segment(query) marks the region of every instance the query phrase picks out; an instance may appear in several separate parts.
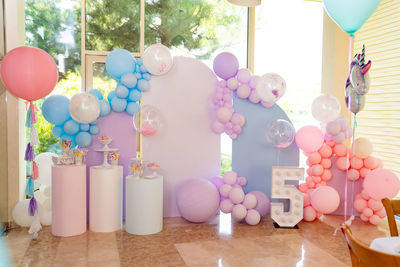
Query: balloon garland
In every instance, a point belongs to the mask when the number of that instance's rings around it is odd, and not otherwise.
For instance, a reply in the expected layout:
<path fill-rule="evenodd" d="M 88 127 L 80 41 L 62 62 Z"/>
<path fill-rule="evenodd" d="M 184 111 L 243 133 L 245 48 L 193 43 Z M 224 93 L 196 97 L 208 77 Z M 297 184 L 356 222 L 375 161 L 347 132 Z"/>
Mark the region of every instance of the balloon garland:
<path fill-rule="evenodd" d="M 222 79 L 218 83 L 213 99 L 215 110 L 215 118 L 212 122 L 211 127 L 214 132 L 218 134 L 226 133 L 232 139 L 236 139 L 241 132 L 246 120 L 243 114 L 235 112 L 233 105 L 233 96 L 236 92 L 236 96 L 242 99 L 246 99 L 255 104 L 260 104 L 266 108 L 271 108 L 277 100 L 282 97 L 286 90 L 286 84 L 282 77 L 277 74 L 271 73 L 267 73 L 261 77 L 251 74 L 250 70 L 245 68 L 239 69 L 239 64 L 237 58 L 232 53 L 224 52 L 216 56 L 213 63 L 213 68 L 216 75 Z"/>

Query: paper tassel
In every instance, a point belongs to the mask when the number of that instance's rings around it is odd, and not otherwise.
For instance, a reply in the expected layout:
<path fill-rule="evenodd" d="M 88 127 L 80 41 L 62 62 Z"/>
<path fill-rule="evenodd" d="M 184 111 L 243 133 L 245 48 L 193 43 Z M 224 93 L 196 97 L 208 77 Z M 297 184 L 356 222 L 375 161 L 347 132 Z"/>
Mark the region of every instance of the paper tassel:
<path fill-rule="evenodd" d="M 30 143 L 28 143 L 26 148 L 25 155 L 25 161 L 33 161 L 34 157 L 34 150 Z"/>
<path fill-rule="evenodd" d="M 39 177 L 39 172 L 37 163 L 34 160 L 32 163 L 32 179 L 35 180 Z"/>
<path fill-rule="evenodd" d="M 37 202 L 35 198 L 33 196 L 30 201 L 28 210 L 29 216 L 34 216 L 36 211 L 38 210 Z"/>
<path fill-rule="evenodd" d="M 30 142 L 32 146 L 39 145 L 40 143 L 38 135 L 36 128 L 32 125 L 30 133 Z"/>
<path fill-rule="evenodd" d="M 28 232 L 30 234 L 32 234 L 32 239 L 36 239 L 38 237 L 38 233 L 42 228 L 40 221 L 40 217 L 38 212 L 36 212 L 33 219 L 32 223 Z"/>
<path fill-rule="evenodd" d="M 34 180 L 33 182 L 32 177 L 31 175 L 28 179 L 28 180 L 26 185 L 25 194 L 32 197 L 34 196 Z"/>
<path fill-rule="evenodd" d="M 31 128 L 32 126 L 31 112 L 28 110 L 27 113 L 25 126 L 28 128 Z"/>

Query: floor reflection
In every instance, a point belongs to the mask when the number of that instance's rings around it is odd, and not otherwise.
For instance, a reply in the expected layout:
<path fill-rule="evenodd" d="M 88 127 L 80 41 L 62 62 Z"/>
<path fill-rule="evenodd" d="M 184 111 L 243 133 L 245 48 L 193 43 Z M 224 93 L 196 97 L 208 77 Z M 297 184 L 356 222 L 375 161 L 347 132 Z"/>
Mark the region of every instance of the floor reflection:
<path fill-rule="evenodd" d="M 219 220 L 219 234 L 224 235 L 231 235 L 232 233 L 232 220 L 230 212 L 229 214 L 228 214 L 221 212 L 220 211 Z"/>

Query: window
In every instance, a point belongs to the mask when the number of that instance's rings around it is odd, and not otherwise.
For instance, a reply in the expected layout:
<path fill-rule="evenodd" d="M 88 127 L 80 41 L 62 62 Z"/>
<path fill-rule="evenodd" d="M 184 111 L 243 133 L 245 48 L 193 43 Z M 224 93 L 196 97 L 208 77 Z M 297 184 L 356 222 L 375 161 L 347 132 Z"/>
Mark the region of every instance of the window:
<path fill-rule="evenodd" d="M 399 141 L 400 137 L 400 66 L 399 62 L 400 56 L 400 37 L 399 33 L 400 25 L 399 15 L 400 9 L 400 2 L 393 0 L 383 0 L 377 10 L 372 16 L 355 35 L 354 49 L 353 54 L 360 53 L 363 43 L 366 47 L 366 59 L 372 60 L 372 66 L 369 72 L 370 78 L 370 89 L 366 96 L 366 103 L 364 109 L 357 114 L 357 120 L 356 137 L 366 137 L 372 142 L 374 149 L 373 155 L 382 159 L 384 163 L 384 167 L 393 171 L 400 177 L 400 167 L 399 163 L 400 151 Z"/>

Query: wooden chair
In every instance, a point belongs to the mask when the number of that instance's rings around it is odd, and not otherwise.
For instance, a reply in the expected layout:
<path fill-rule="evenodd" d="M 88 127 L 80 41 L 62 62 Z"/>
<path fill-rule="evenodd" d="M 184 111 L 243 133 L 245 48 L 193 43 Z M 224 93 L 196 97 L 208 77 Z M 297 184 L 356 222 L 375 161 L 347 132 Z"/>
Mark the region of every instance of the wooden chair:
<path fill-rule="evenodd" d="M 390 232 L 391 236 L 399 236 L 395 218 L 394 215 L 399 214 L 400 214 L 400 200 L 391 200 L 387 198 L 382 199 L 382 201 L 385 208 L 387 216 Z"/>
<path fill-rule="evenodd" d="M 341 229 L 346 239 L 350 253 L 352 264 L 353 267 L 374 267 L 378 266 L 385 267 L 391 267 L 400 266 L 400 256 L 385 253 L 374 250 L 363 244 L 354 238 L 352 234 L 351 230 L 348 225 L 342 225 Z"/>

